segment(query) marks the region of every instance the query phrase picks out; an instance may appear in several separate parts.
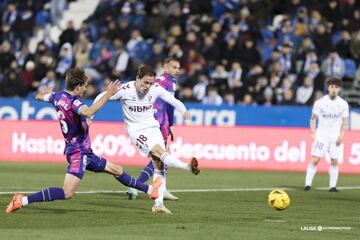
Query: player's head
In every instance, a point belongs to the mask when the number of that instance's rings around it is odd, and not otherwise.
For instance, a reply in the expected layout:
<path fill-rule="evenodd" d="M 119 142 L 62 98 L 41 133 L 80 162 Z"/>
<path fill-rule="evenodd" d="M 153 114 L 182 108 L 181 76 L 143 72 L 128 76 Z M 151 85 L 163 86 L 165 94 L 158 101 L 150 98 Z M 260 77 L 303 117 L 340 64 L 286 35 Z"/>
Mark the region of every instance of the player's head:
<path fill-rule="evenodd" d="M 146 94 L 154 83 L 156 74 L 152 67 L 148 65 L 142 65 L 138 70 L 136 77 L 136 82 L 135 84 L 136 90 L 142 94 Z"/>
<path fill-rule="evenodd" d="M 340 79 L 336 78 L 329 78 L 327 81 L 329 95 L 331 99 L 332 99 L 336 98 L 339 94 L 340 90 L 341 90 L 342 82 Z"/>
<path fill-rule="evenodd" d="M 176 59 L 171 57 L 164 59 L 164 71 L 172 76 L 176 78 L 179 76 L 180 72 L 180 62 Z"/>
<path fill-rule="evenodd" d="M 81 97 L 83 96 L 87 89 L 88 78 L 87 77 L 84 71 L 80 70 L 80 69 L 76 67 L 67 71 L 66 76 L 66 80 L 65 78 L 66 84 L 66 90 L 74 92 L 77 95 Z"/>

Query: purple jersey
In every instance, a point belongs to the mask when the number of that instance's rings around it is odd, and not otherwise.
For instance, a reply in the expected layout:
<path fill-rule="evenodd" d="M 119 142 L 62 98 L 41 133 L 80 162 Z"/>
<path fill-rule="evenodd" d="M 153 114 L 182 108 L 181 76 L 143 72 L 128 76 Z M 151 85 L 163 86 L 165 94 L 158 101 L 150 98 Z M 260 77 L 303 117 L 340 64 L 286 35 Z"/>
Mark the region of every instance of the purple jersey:
<path fill-rule="evenodd" d="M 161 131 L 164 139 L 166 143 L 166 141 L 169 134 L 169 126 L 170 128 L 173 124 L 174 112 L 174 107 L 160 98 L 158 98 L 154 104 L 153 107 L 155 111 L 154 115 L 156 120 L 159 122 Z M 175 93 L 176 79 L 168 73 L 164 73 L 157 78 L 156 78 L 155 82 L 157 83 L 170 93 L 174 95 Z"/>
<path fill-rule="evenodd" d="M 85 117 L 81 116 L 78 112 L 80 107 L 84 104 L 79 97 L 70 94 L 64 91 L 59 91 L 53 93 L 48 101 L 53 104 L 57 112 L 62 131 L 66 144 L 64 152 L 66 155 L 78 152 L 86 153 L 87 152 L 92 152 L 90 142 L 88 125 Z"/>

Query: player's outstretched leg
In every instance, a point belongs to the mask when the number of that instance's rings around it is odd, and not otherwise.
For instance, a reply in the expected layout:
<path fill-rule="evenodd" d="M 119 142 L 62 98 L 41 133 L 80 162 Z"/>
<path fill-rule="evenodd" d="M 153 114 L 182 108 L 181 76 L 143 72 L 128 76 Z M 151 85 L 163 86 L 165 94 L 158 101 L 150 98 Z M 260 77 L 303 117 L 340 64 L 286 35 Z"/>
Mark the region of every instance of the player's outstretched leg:
<path fill-rule="evenodd" d="M 166 152 L 165 152 L 161 154 L 160 160 L 169 167 L 179 168 L 193 173 L 194 175 L 198 175 L 200 173 L 200 169 L 198 167 L 198 161 L 194 156 L 192 159 L 190 163 L 188 164 L 184 162 L 181 161 L 175 157 L 171 155 Z"/>
<path fill-rule="evenodd" d="M 131 176 L 125 172 L 124 172 L 120 175 L 115 177 L 119 182 L 126 186 L 137 189 L 148 194 L 150 197 L 150 198 L 154 199 L 158 197 L 158 190 L 162 182 L 160 178 L 158 181 L 154 181 L 152 185 L 148 185 L 136 180 L 136 179 Z"/>
<path fill-rule="evenodd" d="M 57 200 L 64 200 L 65 198 L 64 189 L 62 188 L 46 188 L 34 194 L 27 196 L 22 195 L 21 193 L 15 193 L 12 199 L 7 206 L 6 211 L 6 213 L 10 213 L 25 206 L 34 202 L 47 202 Z"/>
<path fill-rule="evenodd" d="M 154 172 L 154 167 L 151 159 L 149 162 L 144 168 L 137 179 L 137 181 L 144 183 L 149 179 L 151 178 Z M 126 194 L 129 200 L 134 200 L 137 198 L 138 194 L 138 193 L 137 189 L 133 188 L 128 188 Z"/>

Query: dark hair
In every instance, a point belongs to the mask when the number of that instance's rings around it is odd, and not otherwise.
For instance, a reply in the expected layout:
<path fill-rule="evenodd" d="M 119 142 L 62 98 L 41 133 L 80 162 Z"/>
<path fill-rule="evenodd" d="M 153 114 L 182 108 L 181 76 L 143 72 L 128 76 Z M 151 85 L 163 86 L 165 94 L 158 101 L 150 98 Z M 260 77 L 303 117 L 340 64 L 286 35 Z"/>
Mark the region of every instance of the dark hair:
<path fill-rule="evenodd" d="M 67 71 L 66 76 L 66 89 L 72 91 L 79 85 L 84 85 L 87 80 L 88 79 L 84 71 L 77 67 L 76 67 Z"/>
<path fill-rule="evenodd" d="M 179 62 L 179 60 L 173 57 L 169 57 L 164 60 L 164 65 L 169 63 L 173 61 Z"/>
<path fill-rule="evenodd" d="M 333 85 L 337 85 L 335 86 L 341 87 L 342 85 L 342 81 L 340 79 L 333 77 L 331 79 L 330 77 L 327 81 L 327 84 L 328 86 Z"/>
<path fill-rule="evenodd" d="M 143 65 L 141 66 L 140 66 L 137 72 L 137 73 L 136 77 L 141 79 L 142 78 L 145 76 L 155 77 L 156 75 L 156 74 L 152 67 L 148 65 Z"/>

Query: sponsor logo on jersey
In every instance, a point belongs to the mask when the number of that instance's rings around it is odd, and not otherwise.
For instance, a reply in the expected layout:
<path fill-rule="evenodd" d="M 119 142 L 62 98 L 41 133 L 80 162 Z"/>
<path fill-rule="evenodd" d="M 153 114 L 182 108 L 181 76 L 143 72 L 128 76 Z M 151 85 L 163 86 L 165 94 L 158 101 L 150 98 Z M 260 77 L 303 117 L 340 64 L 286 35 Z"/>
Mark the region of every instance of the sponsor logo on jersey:
<path fill-rule="evenodd" d="M 143 112 L 147 111 L 152 108 L 151 104 L 150 106 L 129 106 L 129 110 L 133 112 Z"/>
<path fill-rule="evenodd" d="M 78 107 L 80 104 L 81 106 L 81 101 L 77 100 L 75 100 L 74 103 L 74 105 Z"/>
<path fill-rule="evenodd" d="M 340 118 L 341 117 L 341 113 L 335 114 L 327 113 L 329 114 L 322 114 L 322 117 L 331 119 Z"/>

